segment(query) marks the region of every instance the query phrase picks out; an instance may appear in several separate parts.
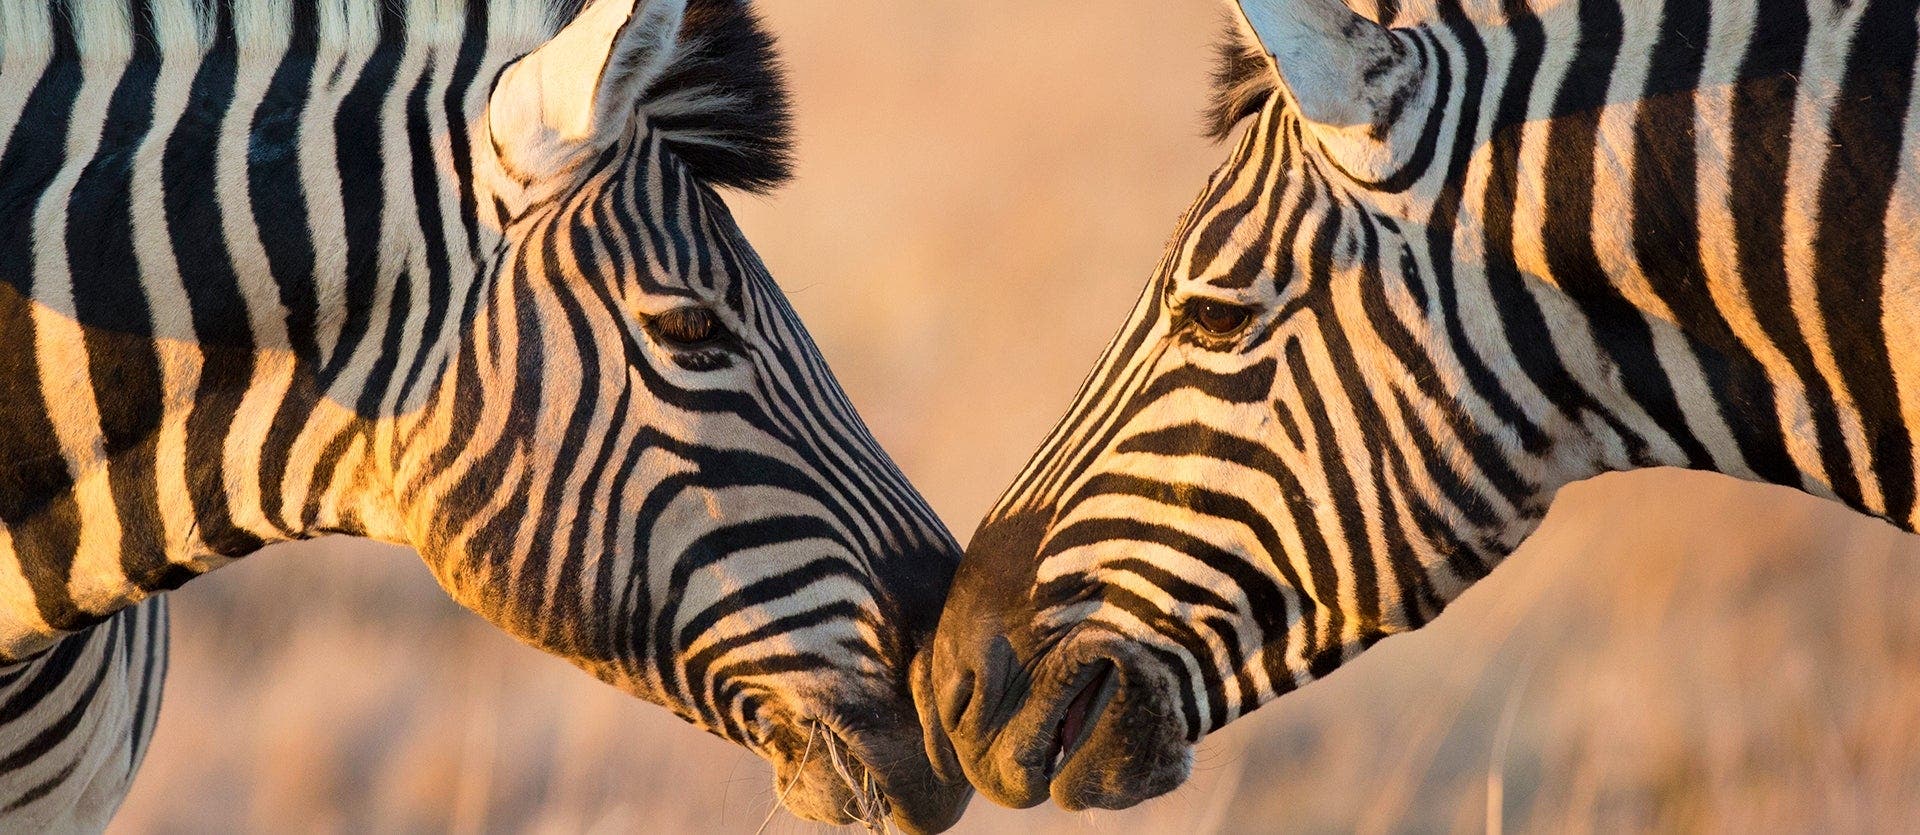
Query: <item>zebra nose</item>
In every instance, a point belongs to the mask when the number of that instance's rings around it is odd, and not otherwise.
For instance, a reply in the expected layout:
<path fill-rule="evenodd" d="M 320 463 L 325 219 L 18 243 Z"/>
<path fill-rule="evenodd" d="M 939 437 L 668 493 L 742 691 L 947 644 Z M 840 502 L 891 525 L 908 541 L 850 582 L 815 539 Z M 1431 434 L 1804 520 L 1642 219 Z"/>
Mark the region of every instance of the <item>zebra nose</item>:
<path fill-rule="evenodd" d="M 1037 552 L 1052 518 L 1046 513 L 1031 513 L 991 520 L 980 526 L 960 563 L 935 636 L 931 668 L 930 707 L 952 741 L 963 765 L 985 750 L 1003 708 L 1018 707 L 1006 698 L 1021 646 L 1028 640 L 1032 618 L 1031 604 Z"/>

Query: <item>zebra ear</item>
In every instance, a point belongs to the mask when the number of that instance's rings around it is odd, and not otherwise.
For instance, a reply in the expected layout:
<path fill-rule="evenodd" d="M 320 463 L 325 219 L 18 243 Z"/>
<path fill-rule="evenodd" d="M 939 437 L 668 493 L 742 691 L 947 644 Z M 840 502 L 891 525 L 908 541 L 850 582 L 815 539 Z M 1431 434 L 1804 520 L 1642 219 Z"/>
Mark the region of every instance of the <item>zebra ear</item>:
<path fill-rule="evenodd" d="M 628 125 L 643 92 L 673 63 L 687 0 L 591 0 L 573 19 L 546 43 L 504 69 L 489 99 L 488 124 L 497 153 L 508 173 L 525 184 L 556 177 L 584 158 L 616 142 Z"/>
<path fill-rule="evenodd" d="M 1281 78 L 1306 120 L 1326 125 L 1385 127 L 1395 114 L 1389 103 L 1404 92 L 1417 70 L 1405 47 L 1388 29 L 1353 12 L 1340 0 L 1237 0 L 1242 24 L 1272 59 Z"/>

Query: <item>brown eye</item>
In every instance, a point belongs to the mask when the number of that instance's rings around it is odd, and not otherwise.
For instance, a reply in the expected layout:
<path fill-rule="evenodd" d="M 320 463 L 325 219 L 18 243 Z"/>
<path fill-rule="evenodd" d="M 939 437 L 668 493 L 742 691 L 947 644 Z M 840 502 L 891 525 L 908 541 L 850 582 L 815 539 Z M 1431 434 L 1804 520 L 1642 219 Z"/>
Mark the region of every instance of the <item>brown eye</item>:
<path fill-rule="evenodd" d="M 1246 307 L 1213 300 L 1195 300 L 1187 304 L 1187 314 L 1190 320 L 1207 333 L 1214 336 L 1228 336 L 1238 331 L 1247 323 L 1251 316 L 1250 310 Z"/>
<path fill-rule="evenodd" d="M 648 328 L 661 340 L 682 347 L 691 347 L 714 341 L 722 332 L 717 318 L 712 311 L 702 307 L 682 307 L 651 317 L 648 321 Z"/>

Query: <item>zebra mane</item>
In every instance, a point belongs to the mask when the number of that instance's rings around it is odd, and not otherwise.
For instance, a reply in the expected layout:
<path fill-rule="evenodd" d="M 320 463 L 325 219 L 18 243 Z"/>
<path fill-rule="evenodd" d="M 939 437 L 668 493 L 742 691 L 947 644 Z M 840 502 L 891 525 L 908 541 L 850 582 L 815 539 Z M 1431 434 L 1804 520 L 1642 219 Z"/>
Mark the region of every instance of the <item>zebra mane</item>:
<path fill-rule="evenodd" d="M 538 45 L 577 14 L 583 0 L 229 0 L 0 0 L 0 61 L 35 61 L 54 54 L 56 41 L 68 42 L 81 61 L 110 63 L 128 60 L 139 50 L 155 49 L 160 53 L 201 53 L 224 38 L 245 52 L 252 45 L 307 41 L 353 53 L 406 43 L 458 48 L 470 26 L 483 21 L 491 48 L 525 51 Z M 747 0 L 688 0 L 676 56 L 637 103 L 677 156 L 703 181 L 714 186 L 762 193 L 786 182 L 791 172 L 791 119 L 783 69 L 770 36 Z"/>
<path fill-rule="evenodd" d="M 1205 133 L 1210 139 L 1225 140 L 1242 120 L 1258 112 L 1278 89 L 1278 77 L 1263 48 L 1230 17 L 1216 41 L 1210 101 L 1203 114 Z"/>
<path fill-rule="evenodd" d="M 640 102 L 652 125 L 661 130 L 667 144 L 705 183 L 759 193 L 774 189 L 791 178 L 791 116 L 783 69 L 772 38 L 746 0 L 689 0 L 677 55 Z"/>

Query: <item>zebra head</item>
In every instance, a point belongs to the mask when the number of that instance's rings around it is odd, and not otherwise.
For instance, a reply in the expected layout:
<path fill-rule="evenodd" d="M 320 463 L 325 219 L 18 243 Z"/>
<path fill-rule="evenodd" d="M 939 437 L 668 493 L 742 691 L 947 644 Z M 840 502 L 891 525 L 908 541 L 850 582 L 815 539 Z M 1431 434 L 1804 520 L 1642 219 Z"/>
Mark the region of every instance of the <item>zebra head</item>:
<path fill-rule="evenodd" d="M 1383 636 L 1420 625 L 1521 537 L 1547 502 L 1554 473 L 1517 473 L 1488 449 L 1506 439 L 1478 430 L 1455 394 L 1467 372 L 1428 317 L 1430 260 L 1409 187 L 1430 165 L 1439 58 L 1419 35 L 1374 24 L 1334 0 L 1242 0 L 1217 75 L 1215 132 L 1223 137 L 1247 123 L 1236 147 L 1188 212 L 1148 287 L 1062 420 L 975 533 L 946 604 L 929 671 L 914 683 L 941 768 L 960 767 L 984 794 L 1007 805 L 1122 808 L 1173 789 L 1188 777 L 1193 743 L 1265 701 L 1323 675 Z"/>
<path fill-rule="evenodd" d="M 929 768 L 906 681 L 908 661 L 931 632 L 959 550 L 937 518 L 870 435 L 777 286 L 744 238 L 715 187 L 763 190 L 787 176 L 786 103 L 770 41 L 745 3 L 723 0 L 591 0 L 554 38 L 499 72 L 482 123 L 495 157 L 474 164 L 492 177 L 501 242 L 475 284 L 463 336 L 407 443 L 401 482 L 414 541 L 452 595 L 517 636 L 774 763 L 778 796 L 798 815 L 834 823 L 891 818 L 908 830 L 942 830 L 960 814 L 971 788 L 937 781 Z"/>

